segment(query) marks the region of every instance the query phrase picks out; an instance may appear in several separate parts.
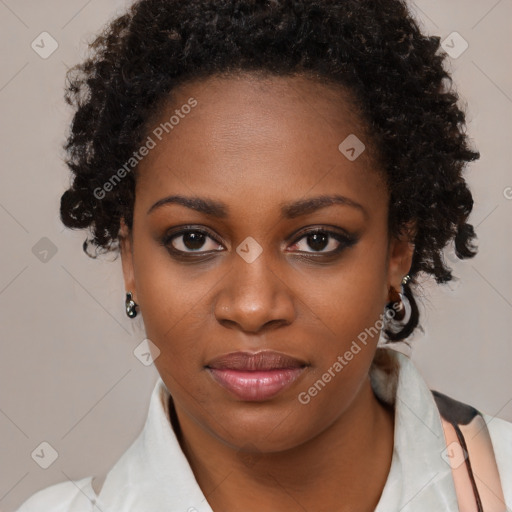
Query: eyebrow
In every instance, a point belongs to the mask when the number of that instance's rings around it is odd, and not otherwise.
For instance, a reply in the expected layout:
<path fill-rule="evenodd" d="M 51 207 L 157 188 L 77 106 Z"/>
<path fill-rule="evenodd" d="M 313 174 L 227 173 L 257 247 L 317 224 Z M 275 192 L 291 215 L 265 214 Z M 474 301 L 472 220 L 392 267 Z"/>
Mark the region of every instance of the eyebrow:
<path fill-rule="evenodd" d="M 281 207 L 281 218 L 292 219 L 332 205 L 338 204 L 352 207 L 360 210 L 366 218 L 368 215 L 364 207 L 360 204 L 342 195 L 335 194 L 333 195 L 325 195 L 303 199 L 282 204 Z M 195 197 L 187 197 L 180 195 L 172 195 L 159 200 L 150 207 L 146 215 L 167 204 L 179 204 L 186 207 L 207 215 L 219 218 L 225 218 L 229 217 L 228 208 L 224 203 L 207 198 Z"/>

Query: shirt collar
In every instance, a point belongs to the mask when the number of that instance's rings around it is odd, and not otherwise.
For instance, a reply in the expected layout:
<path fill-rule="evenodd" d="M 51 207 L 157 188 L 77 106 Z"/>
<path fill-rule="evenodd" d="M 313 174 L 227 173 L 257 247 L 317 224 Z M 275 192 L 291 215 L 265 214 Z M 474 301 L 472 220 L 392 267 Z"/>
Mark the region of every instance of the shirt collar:
<path fill-rule="evenodd" d="M 386 375 L 380 368 L 373 368 L 370 376 L 375 394 L 383 400 L 394 405 L 395 412 L 394 445 L 392 464 L 376 512 L 387 512 L 391 510 L 399 510 L 403 512 L 428 512 L 435 510 L 458 511 L 457 499 L 450 465 L 441 457 L 446 448 L 444 433 L 439 412 L 431 391 L 410 358 L 401 352 L 387 348 L 381 348 L 389 351 L 399 368 L 397 374 Z"/>
<path fill-rule="evenodd" d="M 389 374 L 374 365 L 370 374 L 373 390 L 381 400 L 393 404 L 395 409 L 394 446 L 391 468 L 376 511 L 427 512 L 434 510 L 458 511 L 457 500 L 450 467 L 441 456 L 446 446 L 440 415 L 431 392 L 408 356 L 390 348 L 381 348 L 377 350 L 388 350 L 397 365 L 398 372 Z M 170 512 L 213 512 L 197 482 L 177 439 L 169 419 L 169 392 L 159 376 L 151 395 L 147 418 L 143 430 L 108 473 L 97 501 L 98 507 L 105 512 L 145 512 L 149 510 L 166 510 Z"/>

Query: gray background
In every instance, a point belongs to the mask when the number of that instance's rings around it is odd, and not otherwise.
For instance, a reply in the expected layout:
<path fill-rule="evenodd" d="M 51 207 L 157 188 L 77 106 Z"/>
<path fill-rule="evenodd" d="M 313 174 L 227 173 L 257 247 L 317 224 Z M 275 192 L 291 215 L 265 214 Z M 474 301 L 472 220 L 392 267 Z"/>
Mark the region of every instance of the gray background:
<path fill-rule="evenodd" d="M 0 50 L 2 57 L 0 84 L 1 131 L 0 246 L 0 316 L 1 336 L 0 381 L 0 510 L 12 511 L 34 491 L 60 481 L 104 474 L 137 436 L 145 420 L 149 396 L 157 377 L 155 367 L 142 365 L 132 352 L 145 337 L 140 317 L 131 322 L 123 313 L 124 295 L 120 259 L 90 260 L 81 250 L 85 232 L 70 232 L 58 220 L 59 199 L 69 180 L 61 146 L 72 114 L 62 100 L 65 69 L 82 59 L 95 32 L 129 3 L 121 0 L 50 0 L 36 3 L 25 0 L 0 0 Z M 476 202 L 471 219 L 478 233 L 480 250 L 477 258 L 453 264 L 460 281 L 441 287 L 430 281 L 423 284 L 422 316 L 425 332 L 414 336 L 412 356 L 430 386 L 487 412 L 512 421 L 512 376 L 511 367 L 512 291 L 511 250 L 512 198 L 511 148 L 512 76 L 510 63 L 512 0 L 457 0 L 432 2 L 420 0 L 410 6 L 426 31 L 447 40 L 457 50 L 462 47 L 449 35 L 456 30 L 470 45 L 460 56 L 450 58 L 450 67 L 463 102 L 468 103 L 468 132 L 482 158 L 468 167 L 467 174 Z M 45 440 L 58 451 L 58 459 L 45 471 L 30 456 Z M 56 51 L 44 60 L 30 45 L 45 30 L 59 43 Z"/>

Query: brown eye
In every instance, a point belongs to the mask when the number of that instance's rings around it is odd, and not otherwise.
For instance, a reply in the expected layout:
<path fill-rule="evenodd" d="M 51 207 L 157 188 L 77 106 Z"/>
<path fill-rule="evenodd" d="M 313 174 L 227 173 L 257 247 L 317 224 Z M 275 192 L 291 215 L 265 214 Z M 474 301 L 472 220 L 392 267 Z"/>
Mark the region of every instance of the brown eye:
<path fill-rule="evenodd" d="M 315 233 L 309 234 L 305 237 L 307 241 L 307 245 L 316 251 L 322 251 L 329 245 L 329 241 L 330 235 L 322 232 Z"/>
<path fill-rule="evenodd" d="M 183 245 L 187 248 L 192 250 L 196 250 L 201 249 L 205 242 L 206 236 L 204 233 L 196 232 L 189 232 L 182 235 L 183 239 Z"/>
<path fill-rule="evenodd" d="M 200 253 L 218 250 L 222 250 L 223 248 L 208 232 L 198 229 L 184 229 L 179 232 L 167 235 L 163 241 L 163 244 L 171 251 L 177 253 Z"/>
<path fill-rule="evenodd" d="M 299 250 L 301 252 L 306 252 L 324 254 L 333 254 L 339 252 L 345 248 L 354 244 L 357 241 L 352 237 L 324 229 L 316 229 L 305 233 L 299 238 L 295 242 L 292 247 Z M 313 250 L 311 252 L 308 248 Z"/>

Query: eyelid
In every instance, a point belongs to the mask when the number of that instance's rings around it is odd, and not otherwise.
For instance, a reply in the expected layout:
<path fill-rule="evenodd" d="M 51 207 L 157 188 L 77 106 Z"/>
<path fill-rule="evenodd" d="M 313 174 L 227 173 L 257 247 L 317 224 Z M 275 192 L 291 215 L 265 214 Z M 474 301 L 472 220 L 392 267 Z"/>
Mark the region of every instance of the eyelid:
<path fill-rule="evenodd" d="M 294 243 L 305 235 L 321 231 L 328 234 L 335 234 L 339 236 L 344 237 L 349 240 L 357 238 L 358 236 L 356 233 L 352 234 L 344 229 L 337 226 L 330 225 L 326 224 L 314 224 L 312 225 L 306 226 L 300 229 L 290 236 L 288 240 Z"/>

